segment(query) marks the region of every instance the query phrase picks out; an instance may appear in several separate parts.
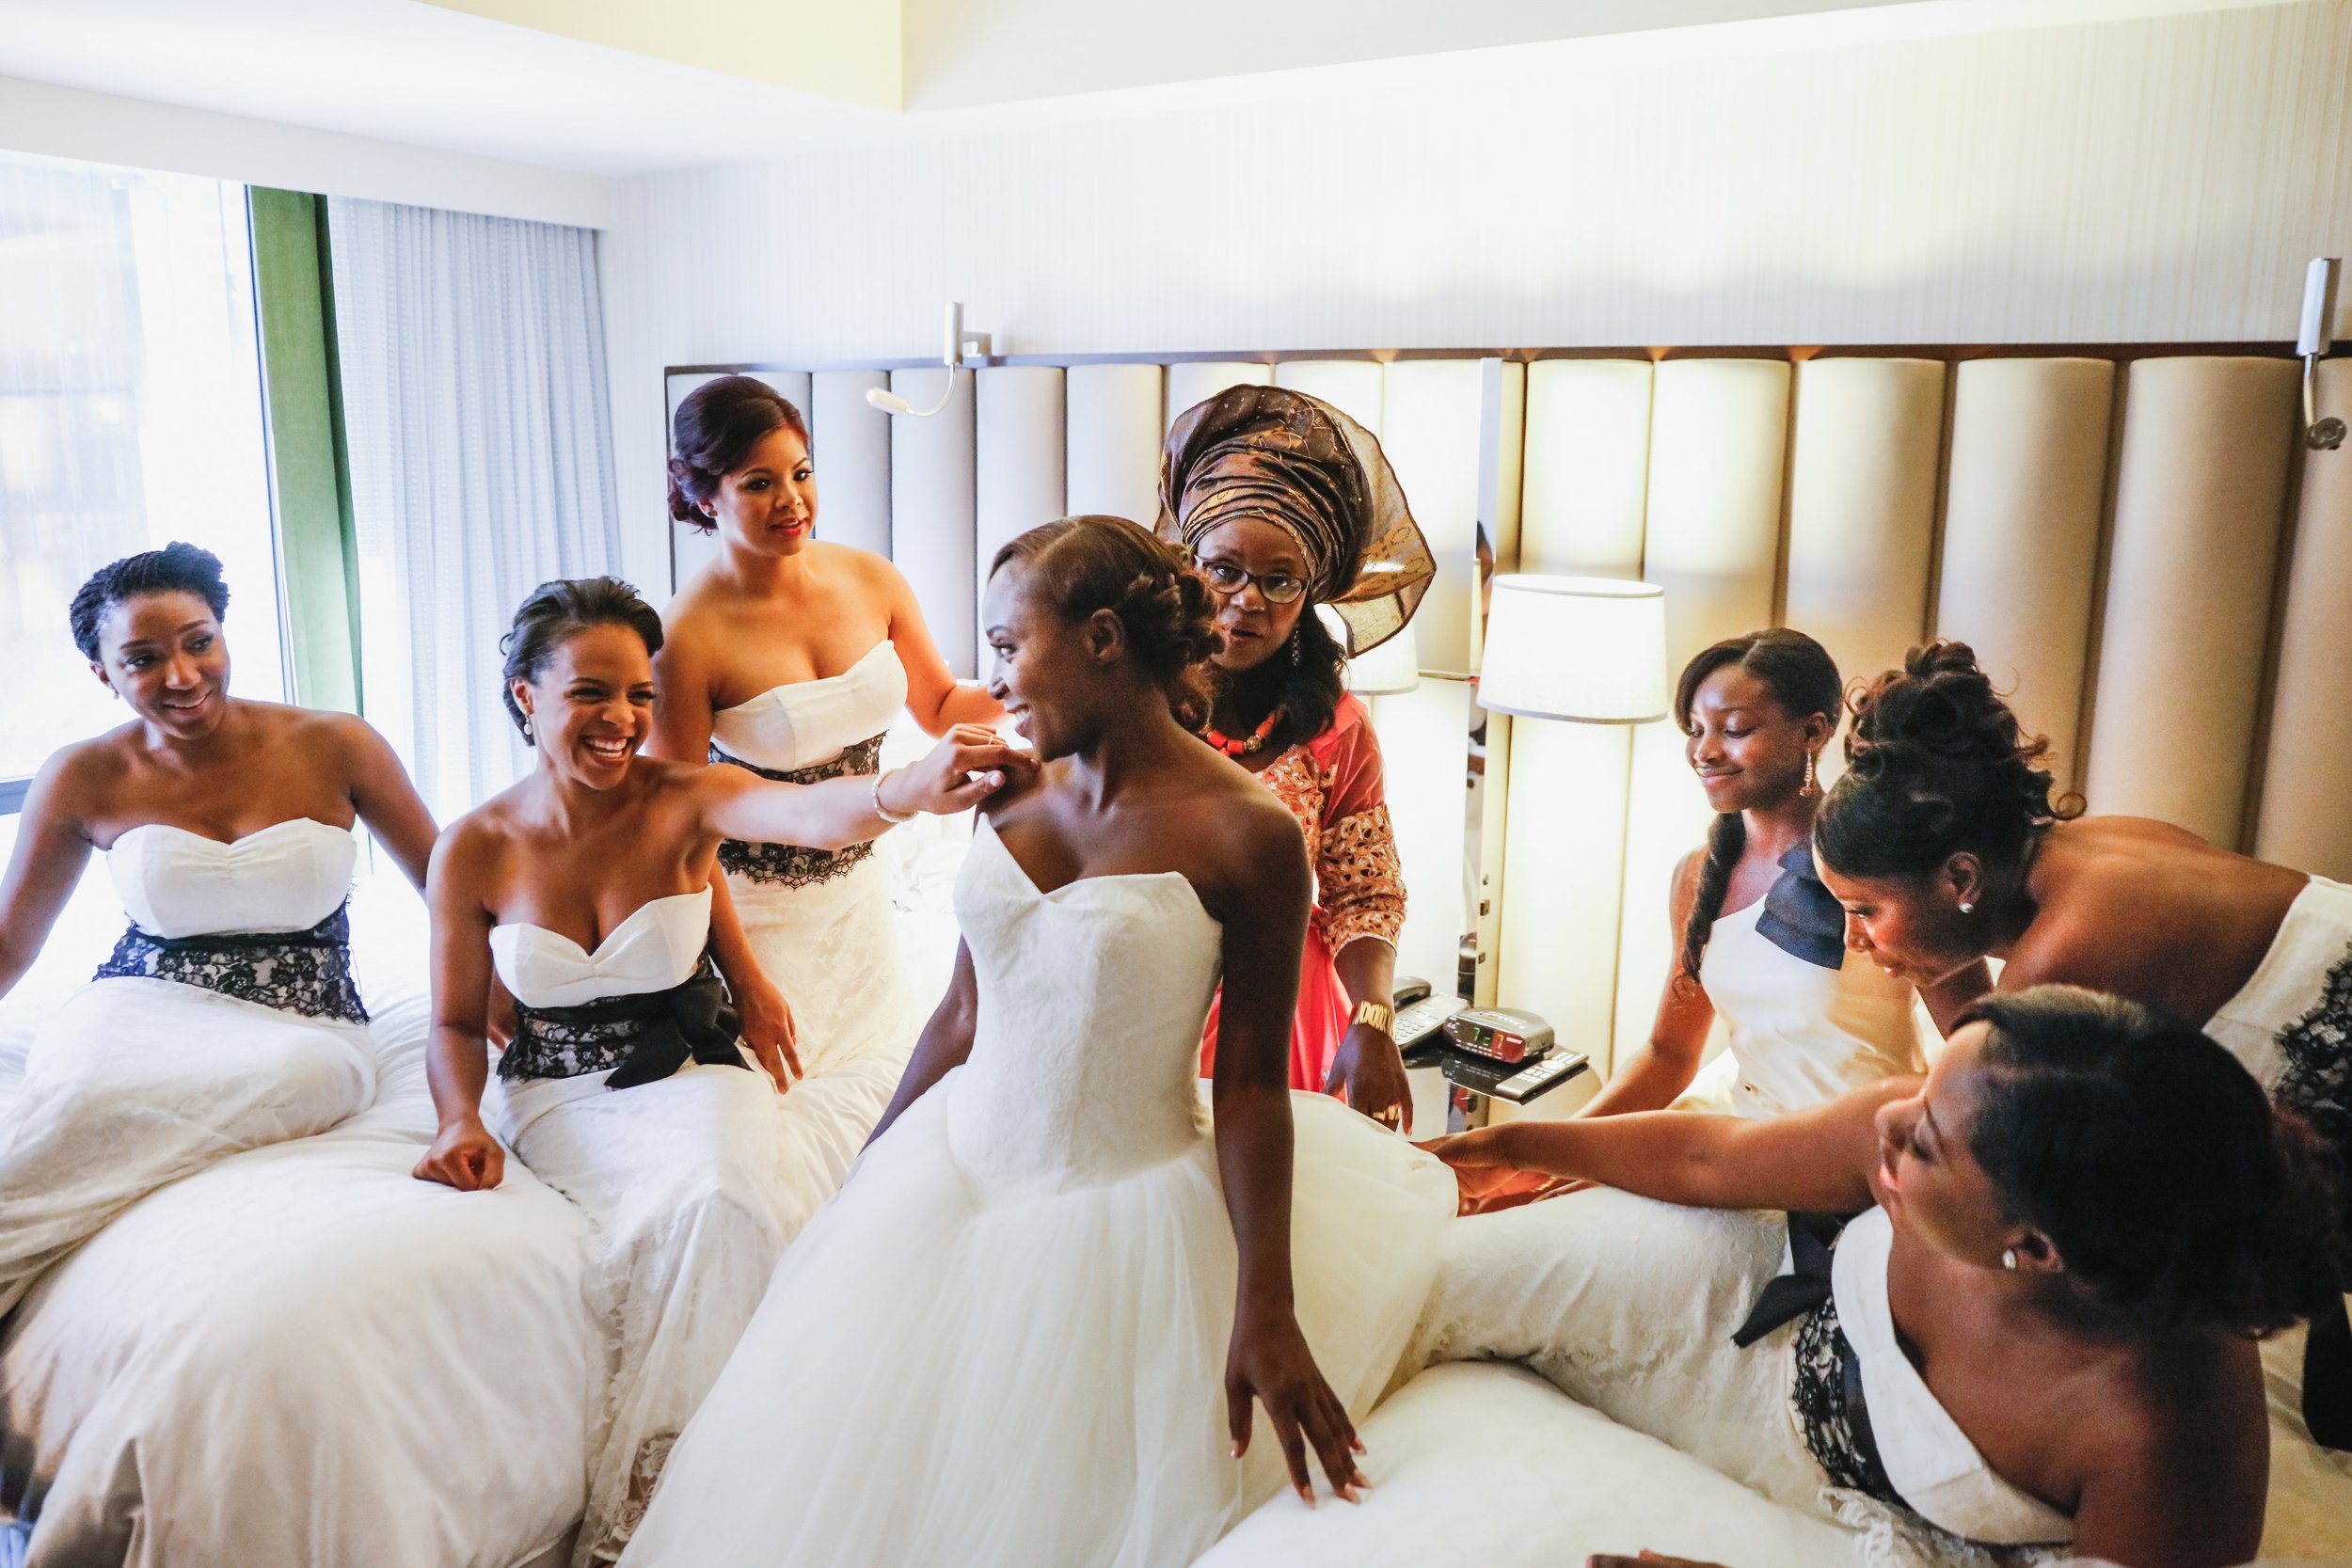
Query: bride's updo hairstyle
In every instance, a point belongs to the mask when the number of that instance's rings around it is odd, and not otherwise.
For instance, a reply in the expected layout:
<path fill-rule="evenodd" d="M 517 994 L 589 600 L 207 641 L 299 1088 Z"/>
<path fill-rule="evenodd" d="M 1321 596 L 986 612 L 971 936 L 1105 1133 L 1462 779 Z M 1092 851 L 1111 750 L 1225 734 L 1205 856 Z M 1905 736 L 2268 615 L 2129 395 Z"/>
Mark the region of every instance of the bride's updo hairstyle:
<path fill-rule="evenodd" d="M 2066 1275 L 2089 1299 L 2148 1331 L 2201 1323 L 2258 1338 L 2302 1320 L 2315 1302 L 2336 1300 L 2338 1176 L 2328 1149 L 2298 1117 L 2276 1111 L 2252 1076 L 2228 1052 L 2195 1030 L 2133 1003 L 2075 987 L 2046 985 L 1980 999 L 1962 1019 L 1990 1027 L 1975 1067 L 1977 1106 L 1967 1142 L 2012 1222 L 2035 1227 L 2054 1243 Z"/>
<path fill-rule="evenodd" d="M 673 518 L 709 532 L 716 528 L 715 520 L 701 509 L 718 494 L 723 476 L 742 467 L 758 442 L 780 426 L 789 428 L 809 444 L 808 428 L 800 411 L 771 386 L 746 375 L 726 375 L 701 386 L 682 400 L 674 418 L 667 490 Z"/>
<path fill-rule="evenodd" d="M 1180 550 L 1132 521 L 1115 516 L 1091 515 L 1067 517 L 1026 531 L 1001 547 L 989 566 L 991 578 L 1010 562 L 1023 564 L 1029 591 L 1041 594 L 1067 622 L 1080 622 L 1105 609 L 1117 615 L 1124 629 L 1128 654 L 1158 682 L 1179 724 L 1195 731 L 1207 722 L 1211 701 L 1207 662 L 1222 642 L 1214 626 L 1216 608 L 1206 581 Z"/>
<path fill-rule="evenodd" d="M 72 597 L 68 620 L 75 644 L 88 663 L 103 663 L 99 635 L 101 623 L 108 610 L 133 599 L 159 593 L 185 592 L 206 602 L 216 621 L 224 619 L 230 596 L 219 557 L 193 544 L 175 541 L 163 547 L 121 558 L 94 572 Z"/>
<path fill-rule="evenodd" d="M 1940 869 L 1954 853 L 1970 852 L 1991 866 L 2014 866 L 2034 838 L 2055 822 L 2081 814 L 2078 798 L 2053 799 L 2054 776 L 2042 764 L 2049 747 L 2045 738 L 2025 736 L 2014 713 L 1995 691 L 1967 643 L 1942 641 L 1911 649 L 1901 669 L 1883 673 L 1848 696 L 1853 721 L 1845 744 L 1849 766 L 1820 808 L 1814 830 L 1816 850 L 1832 869 L 1849 878 L 1919 875 Z"/>
<path fill-rule="evenodd" d="M 527 719 L 512 693 L 514 681 L 534 682 L 562 645 L 583 629 L 598 625 L 618 625 L 634 631 L 644 642 L 649 657 L 659 653 L 664 641 L 661 619 L 628 582 L 607 576 L 578 579 L 559 579 L 542 583 L 522 602 L 500 645 L 504 657 L 501 690 L 504 704 L 518 730 L 528 736 Z"/>

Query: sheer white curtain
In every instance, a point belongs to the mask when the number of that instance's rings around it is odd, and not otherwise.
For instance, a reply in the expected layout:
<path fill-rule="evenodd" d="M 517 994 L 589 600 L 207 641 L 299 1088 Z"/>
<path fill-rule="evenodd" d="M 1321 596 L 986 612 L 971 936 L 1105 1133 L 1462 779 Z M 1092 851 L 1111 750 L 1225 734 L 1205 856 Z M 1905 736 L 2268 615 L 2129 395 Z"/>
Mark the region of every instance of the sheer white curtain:
<path fill-rule="evenodd" d="M 336 198 L 328 206 L 337 335 L 360 574 L 363 708 L 402 754 L 435 814 L 445 821 L 516 778 L 529 758 L 500 701 L 501 640 L 519 601 L 540 581 L 611 571 L 619 552 L 596 241 L 593 230 Z"/>

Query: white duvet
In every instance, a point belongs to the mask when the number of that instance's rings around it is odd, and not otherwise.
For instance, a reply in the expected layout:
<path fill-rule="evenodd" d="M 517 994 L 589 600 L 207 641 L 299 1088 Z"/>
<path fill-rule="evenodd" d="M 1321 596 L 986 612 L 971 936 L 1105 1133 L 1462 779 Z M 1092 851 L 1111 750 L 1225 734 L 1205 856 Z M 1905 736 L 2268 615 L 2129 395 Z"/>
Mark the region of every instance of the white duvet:
<path fill-rule="evenodd" d="M 114 1564 L 262 1568 L 514 1568 L 558 1546 L 580 1512 L 593 1331 L 582 1295 L 583 1223 L 575 1210 L 514 1163 L 497 1193 L 465 1196 L 409 1177 L 434 1125 L 421 1066 L 426 1027 L 415 895 L 403 888 L 373 890 L 355 902 L 355 945 L 374 1022 L 377 1090 L 369 1109 L 320 1135 L 238 1152 L 140 1199 L 38 1282 L 0 1334 L 0 1471 L 20 1521 L 30 1517 L 29 1568 Z M 13 998 L 0 1034 L 0 1096 L 40 1014 L 36 987 Z"/>

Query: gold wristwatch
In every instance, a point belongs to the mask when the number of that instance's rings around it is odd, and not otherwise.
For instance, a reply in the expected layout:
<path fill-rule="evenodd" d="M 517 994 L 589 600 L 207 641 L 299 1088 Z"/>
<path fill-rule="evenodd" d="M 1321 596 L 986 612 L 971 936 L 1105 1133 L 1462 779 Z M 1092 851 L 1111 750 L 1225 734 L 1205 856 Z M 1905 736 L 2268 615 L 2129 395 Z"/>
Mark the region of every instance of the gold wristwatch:
<path fill-rule="evenodd" d="M 1351 1025 L 1369 1024 L 1384 1035 L 1393 1037 L 1393 1009 L 1390 1006 L 1373 1001 L 1365 1001 L 1358 1005 L 1351 1020 Z"/>

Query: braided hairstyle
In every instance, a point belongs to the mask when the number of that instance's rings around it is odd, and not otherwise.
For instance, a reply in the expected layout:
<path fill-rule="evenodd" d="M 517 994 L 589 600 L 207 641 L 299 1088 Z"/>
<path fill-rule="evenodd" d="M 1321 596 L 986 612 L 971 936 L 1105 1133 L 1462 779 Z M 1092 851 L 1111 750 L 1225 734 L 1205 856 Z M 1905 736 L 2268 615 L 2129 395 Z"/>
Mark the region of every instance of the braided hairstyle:
<path fill-rule="evenodd" d="M 2049 748 L 2045 737 L 2027 737 L 1966 643 L 1940 641 L 1911 649 L 1900 670 L 1886 671 L 1848 697 L 1853 721 L 1846 743 L 1849 769 L 1831 791 L 1816 818 L 1814 842 L 1824 862 L 1841 875 L 1854 877 L 1917 876 L 1942 867 L 1953 854 L 1966 851 L 1994 865 L 2017 865 L 2032 842 L 2054 823 L 2081 815 L 2081 800 L 2071 795 L 2053 800 L 2054 775 L 2042 765 Z"/>
<path fill-rule="evenodd" d="M 644 643 L 649 657 L 659 653 L 664 641 L 661 619 L 628 582 L 606 576 L 580 579 L 555 579 L 539 585 L 521 604 L 500 645 L 503 657 L 501 696 L 512 720 L 526 738 L 530 734 L 527 717 L 513 695 L 514 681 L 534 682 L 561 646 L 582 630 L 597 625 L 619 625 L 635 632 Z"/>
<path fill-rule="evenodd" d="M 1207 721 L 1211 703 L 1207 662 L 1222 642 L 1214 626 L 1216 605 L 1207 582 L 1178 549 L 1134 522 L 1114 515 L 1089 515 L 1066 517 L 1025 531 L 999 549 L 988 568 L 991 578 L 1009 562 L 1022 562 L 1037 587 L 1066 621 L 1082 622 L 1103 609 L 1111 610 L 1122 624 L 1128 655 L 1160 686 L 1179 724 L 1195 731 Z"/>
<path fill-rule="evenodd" d="M 163 547 L 120 558 L 93 573 L 73 595 L 69 610 L 69 626 L 75 644 L 88 663 L 101 664 L 100 624 L 109 609 L 135 598 L 167 592 L 185 592 L 204 600 L 216 621 L 224 618 L 230 596 L 220 559 L 211 551 L 186 542 L 173 541 Z"/>
<path fill-rule="evenodd" d="M 756 444 L 777 428 L 789 428 L 809 445 L 809 430 L 800 411 L 771 386 L 751 376 L 723 375 L 696 388 L 681 401 L 673 421 L 672 456 L 668 462 L 670 513 L 675 519 L 710 533 L 717 522 L 701 509 L 718 494 L 725 475 L 743 467 Z"/>
<path fill-rule="evenodd" d="M 1687 736 L 1695 733 L 1692 712 L 1701 686 L 1711 676 L 1724 668 L 1739 667 L 1755 676 L 1785 712 L 1799 720 L 1818 714 L 1827 716 L 1834 733 L 1842 709 L 1842 683 L 1834 659 L 1816 640 L 1791 628 L 1774 627 L 1753 631 L 1713 643 L 1692 658 L 1680 674 L 1673 705 L 1673 717 Z M 1746 848 L 1744 816 L 1737 811 L 1719 814 L 1709 829 L 1699 881 L 1682 932 L 1678 969 L 1681 976 L 1696 982 L 1713 923 L 1720 917 L 1730 877 Z"/>
<path fill-rule="evenodd" d="M 2145 1331 L 2203 1323 L 2256 1338 L 2306 1318 L 2313 1303 L 2335 1301 L 2341 1251 L 2339 1171 L 2329 1149 L 2300 1117 L 2278 1111 L 2245 1067 L 2197 1030 L 2131 1002 L 2071 986 L 2047 985 L 1981 998 L 1962 1019 L 1990 1026 L 1975 1065 L 1977 1100 L 1967 1142 L 2010 1221 L 2039 1229 L 2055 1243 L 2067 1274 L 2090 1299 Z"/>

